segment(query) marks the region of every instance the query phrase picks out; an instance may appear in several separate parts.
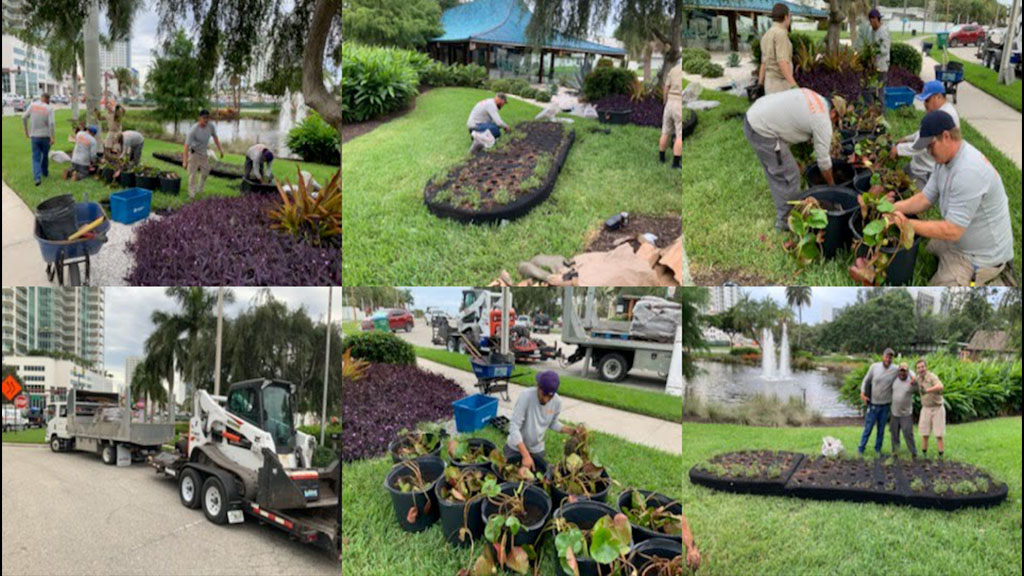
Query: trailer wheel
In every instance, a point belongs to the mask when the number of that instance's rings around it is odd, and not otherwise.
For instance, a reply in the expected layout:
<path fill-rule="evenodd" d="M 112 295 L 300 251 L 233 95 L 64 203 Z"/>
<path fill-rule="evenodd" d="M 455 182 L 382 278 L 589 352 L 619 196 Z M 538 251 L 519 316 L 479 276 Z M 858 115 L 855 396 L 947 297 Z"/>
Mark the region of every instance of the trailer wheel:
<path fill-rule="evenodd" d="M 101 451 L 101 455 L 103 463 L 109 466 L 113 466 L 117 463 L 116 448 L 113 444 L 108 443 L 104 445 Z"/>
<path fill-rule="evenodd" d="M 204 513 L 208 520 L 213 523 L 219 525 L 223 525 L 227 523 L 228 504 L 224 487 L 222 483 L 218 478 L 212 476 L 203 484 L 202 493 L 202 504 Z"/>
<path fill-rule="evenodd" d="M 615 353 L 610 353 L 603 356 L 600 361 L 598 367 L 598 371 L 602 380 L 609 382 L 620 382 L 625 379 L 629 371 L 627 361 L 622 355 Z"/>
<path fill-rule="evenodd" d="M 199 474 L 195 471 L 191 469 L 186 469 L 181 475 L 179 482 L 179 494 L 182 505 L 189 509 L 195 510 L 200 507 L 200 494 L 201 479 Z"/>

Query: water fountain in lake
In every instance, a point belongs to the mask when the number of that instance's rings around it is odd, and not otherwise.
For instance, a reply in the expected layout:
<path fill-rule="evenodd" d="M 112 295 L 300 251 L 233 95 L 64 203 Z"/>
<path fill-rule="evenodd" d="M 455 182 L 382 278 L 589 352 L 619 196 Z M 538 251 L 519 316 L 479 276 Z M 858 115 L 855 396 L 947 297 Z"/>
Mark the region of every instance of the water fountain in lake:
<path fill-rule="evenodd" d="M 762 377 L 767 380 L 788 379 L 792 377 L 791 358 L 791 352 L 789 344 L 788 325 L 784 323 L 782 329 L 781 345 L 777 351 L 773 329 L 767 328 L 763 330 L 762 343 Z"/>
<path fill-rule="evenodd" d="M 779 378 L 786 379 L 792 377 L 791 360 L 791 351 L 789 343 L 788 327 L 788 323 L 783 323 L 782 330 L 782 335 L 780 351 L 780 358 L 778 374 Z"/>
<path fill-rule="evenodd" d="M 762 374 L 765 379 L 775 379 L 777 375 L 776 370 L 776 357 L 774 337 L 773 331 L 769 328 L 763 329 L 762 344 Z"/>

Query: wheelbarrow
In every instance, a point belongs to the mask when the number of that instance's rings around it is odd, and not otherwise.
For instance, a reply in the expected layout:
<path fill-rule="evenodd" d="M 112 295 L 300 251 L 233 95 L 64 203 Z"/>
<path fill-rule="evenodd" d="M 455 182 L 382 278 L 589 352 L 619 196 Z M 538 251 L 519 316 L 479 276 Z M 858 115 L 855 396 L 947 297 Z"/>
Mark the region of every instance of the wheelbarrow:
<path fill-rule="evenodd" d="M 522 374 L 514 374 L 514 364 L 510 362 L 497 362 L 492 359 L 472 358 L 471 363 L 477 382 L 477 388 L 482 395 L 497 394 L 505 402 L 510 402 L 509 387 L 512 379 Z"/>
<path fill-rule="evenodd" d="M 97 255 L 107 241 L 107 234 L 111 228 L 110 220 L 100 204 L 90 202 L 76 203 L 75 219 L 78 230 L 103 217 L 102 223 L 89 233 L 75 240 L 55 241 L 44 238 L 40 221 L 36 221 L 34 235 L 45 263 L 48 281 L 52 282 L 56 281 L 59 286 L 88 286 L 91 279 L 91 258 Z M 82 274 L 84 264 L 84 283 Z"/>
<path fill-rule="evenodd" d="M 964 68 L 962 63 L 958 62 L 950 62 L 944 66 L 938 64 L 935 68 L 935 77 L 944 84 L 947 95 L 952 95 L 953 103 L 957 104 L 958 86 L 964 79 Z"/>

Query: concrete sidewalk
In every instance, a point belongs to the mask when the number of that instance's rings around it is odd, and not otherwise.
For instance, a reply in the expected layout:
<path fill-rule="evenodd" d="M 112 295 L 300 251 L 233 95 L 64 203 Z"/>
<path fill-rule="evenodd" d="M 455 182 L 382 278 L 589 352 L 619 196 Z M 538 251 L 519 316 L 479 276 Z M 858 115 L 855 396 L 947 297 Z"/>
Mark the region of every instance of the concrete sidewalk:
<path fill-rule="evenodd" d="M 588 429 L 612 435 L 630 442 L 653 448 L 674 455 L 682 455 L 682 425 L 577 400 L 563 397 L 562 420 L 585 425 Z M 456 382 L 469 394 L 477 394 L 475 375 L 471 373 L 419 358 L 417 358 L 418 366 L 424 370 L 446 377 Z M 533 391 L 533 389 L 511 384 L 509 393 L 511 402 L 505 402 L 499 399 L 499 415 L 509 417 L 520 394 Z M 677 401 L 677 399 L 667 396 L 665 401 Z"/>
<path fill-rule="evenodd" d="M 45 272 L 46 266 L 39 251 L 34 235 L 35 216 L 25 203 L 3 182 L 2 190 L 2 285 L 6 287 L 19 286 L 50 286 Z"/>

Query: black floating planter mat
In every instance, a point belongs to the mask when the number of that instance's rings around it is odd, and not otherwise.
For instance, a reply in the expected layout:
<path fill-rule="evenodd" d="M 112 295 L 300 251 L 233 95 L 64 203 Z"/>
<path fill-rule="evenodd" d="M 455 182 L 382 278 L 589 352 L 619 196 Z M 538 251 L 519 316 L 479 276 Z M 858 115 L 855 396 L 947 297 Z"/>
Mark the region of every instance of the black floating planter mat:
<path fill-rule="evenodd" d="M 519 125 L 500 139 L 498 145 L 490 151 L 476 154 L 448 171 L 444 177 L 436 181 L 432 180 L 425 186 L 424 201 L 429 211 L 436 216 L 465 223 L 484 224 L 505 220 L 512 221 L 525 215 L 550 196 L 575 139 L 575 132 L 560 123 L 548 122 L 528 122 Z"/>
<path fill-rule="evenodd" d="M 683 112 L 684 117 L 681 135 L 681 139 L 685 140 L 694 134 L 698 126 L 698 117 L 695 111 L 688 109 L 684 109 Z"/>
<path fill-rule="evenodd" d="M 950 511 L 968 508 L 997 506 L 1007 499 L 1008 487 L 987 473 L 967 464 L 940 460 L 833 458 L 774 452 L 741 452 L 717 456 L 708 462 L 694 467 L 690 473 L 691 483 L 732 493 L 790 496 L 810 500 L 866 502 L 885 504 L 901 504 L 915 507 Z M 779 472 L 789 460 L 795 458 L 796 462 L 788 474 Z"/>
<path fill-rule="evenodd" d="M 690 477 L 692 483 L 714 489 L 737 493 L 761 495 L 780 495 L 784 493 L 786 484 L 805 456 L 788 452 L 752 451 L 725 454 L 717 456 L 707 463 L 698 465 L 691 470 Z"/>
<path fill-rule="evenodd" d="M 245 169 L 241 166 L 218 161 L 216 162 L 211 161 L 211 169 L 210 174 L 213 176 L 226 179 L 242 179 Z M 180 167 L 182 164 L 182 154 L 177 152 L 175 153 L 153 152 L 153 157 L 159 160 L 173 164 Z"/>

